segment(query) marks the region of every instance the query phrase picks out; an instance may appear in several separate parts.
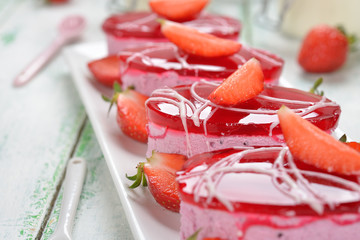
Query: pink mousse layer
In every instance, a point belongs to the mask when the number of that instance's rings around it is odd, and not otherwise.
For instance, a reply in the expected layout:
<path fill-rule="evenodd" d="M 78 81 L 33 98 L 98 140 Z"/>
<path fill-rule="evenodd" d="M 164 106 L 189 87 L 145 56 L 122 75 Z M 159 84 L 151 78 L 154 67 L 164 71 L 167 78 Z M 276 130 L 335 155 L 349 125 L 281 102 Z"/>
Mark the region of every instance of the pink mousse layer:
<path fill-rule="evenodd" d="M 257 136 L 241 135 L 221 136 L 209 135 L 205 136 L 204 134 L 194 133 L 189 132 L 188 135 L 189 141 L 187 141 L 187 137 L 185 131 L 179 131 L 175 130 L 149 122 L 147 126 L 148 130 L 148 142 L 147 157 L 150 157 L 153 150 L 160 152 L 181 154 L 190 157 L 200 153 L 233 147 L 246 146 L 278 146 L 283 144 L 283 135 L 265 136 Z"/>
<path fill-rule="evenodd" d="M 117 53 L 126 49 L 137 48 L 137 47 L 150 45 L 154 43 L 158 43 L 169 42 L 167 39 L 163 38 L 137 38 L 127 37 L 121 38 L 115 37 L 111 35 L 107 35 L 106 40 L 107 40 L 108 52 L 109 55 L 116 55 Z"/>
<path fill-rule="evenodd" d="M 155 73 L 132 69 L 128 69 L 125 74 L 122 75 L 122 85 L 125 90 L 128 87 L 133 86 L 139 92 L 145 95 L 150 96 L 152 92 L 156 89 L 167 87 L 174 87 L 180 85 L 185 85 L 200 81 L 202 79 L 209 79 L 189 76 L 184 76 L 180 75 L 174 71 L 165 71 L 161 73 Z M 215 81 L 220 79 L 213 78 L 211 80 Z"/>
<path fill-rule="evenodd" d="M 246 213 L 242 212 L 234 213 L 219 210 L 209 209 L 204 209 L 182 201 L 180 209 L 181 219 L 181 239 L 186 239 L 200 229 L 198 239 L 202 239 L 205 237 L 218 237 L 222 239 L 233 240 L 314 240 L 352 240 L 359 239 L 360 219 L 360 214 L 349 213 L 320 216 L 290 216 L 288 217 L 264 214 Z"/>

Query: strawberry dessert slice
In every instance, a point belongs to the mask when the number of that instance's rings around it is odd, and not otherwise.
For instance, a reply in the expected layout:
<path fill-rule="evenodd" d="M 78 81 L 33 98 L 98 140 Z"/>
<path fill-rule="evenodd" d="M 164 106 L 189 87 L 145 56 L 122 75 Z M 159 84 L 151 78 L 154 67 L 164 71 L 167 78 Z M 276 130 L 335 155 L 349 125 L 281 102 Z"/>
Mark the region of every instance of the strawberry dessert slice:
<path fill-rule="evenodd" d="M 198 231 L 198 239 L 213 238 L 239 240 L 318 239 L 336 240 L 343 239 L 357 239 L 360 233 L 360 187 L 357 175 L 347 174 L 333 174 L 307 164 L 293 156 L 287 147 L 263 147 L 261 148 L 238 148 L 221 150 L 199 154 L 187 160 L 182 171 L 178 172 L 177 182 L 178 180 L 181 203 L 180 207 L 181 221 L 181 239 L 185 239 Z"/>
<path fill-rule="evenodd" d="M 211 81 L 221 81 L 229 76 L 247 61 L 252 58 L 256 58 L 260 62 L 261 68 L 264 74 L 264 82 L 277 84 L 283 65 L 284 61 L 279 57 L 266 51 L 245 46 L 241 47 L 240 51 L 230 56 L 207 58 L 209 57 L 201 57 L 186 53 L 181 50 L 175 45 L 171 43 L 162 44 L 155 44 L 150 47 L 143 46 L 138 48 L 130 49 L 119 52 L 121 77 L 124 89 L 132 85 L 138 92 L 148 96 L 156 89 L 161 88 L 194 83 L 203 79 Z"/>
<path fill-rule="evenodd" d="M 102 28 L 106 34 L 109 54 L 112 55 L 116 54 L 121 50 L 136 47 L 143 45 L 148 45 L 153 43 L 168 42 L 168 39 L 161 33 L 161 24 L 156 20 L 160 18 L 157 14 L 150 12 L 130 12 L 126 13 L 111 16 L 104 21 Z M 223 38 L 237 40 L 241 29 L 241 25 L 238 20 L 228 17 L 215 15 L 202 12 L 193 20 L 182 22 L 184 24 L 190 27 L 197 29 L 202 32 L 208 33 Z"/>
<path fill-rule="evenodd" d="M 210 94 L 218 87 L 220 83 L 204 81 L 200 81 L 189 85 L 155 90 L 151 96 L 146 102 L 146 108 L 148 123 L 148 156 L 154 150 L 163 152 L 183 154 L 189 156 L 208 151 L 237 146 L 278 146 L 284 144 L 283 136 L 279 124 L 279 120 L 277 116 L 277 110 L 284 104 L 303 118 L 308 120 L 324 131 L 331 132 L 336 128 L 341 110 L 339 105 L 324 97 L 300 90 L 270 85 L 264 85 L 264 90 L 257 96 L 235 105 L 227 106 L 218 105 L 208 100 Z"/>

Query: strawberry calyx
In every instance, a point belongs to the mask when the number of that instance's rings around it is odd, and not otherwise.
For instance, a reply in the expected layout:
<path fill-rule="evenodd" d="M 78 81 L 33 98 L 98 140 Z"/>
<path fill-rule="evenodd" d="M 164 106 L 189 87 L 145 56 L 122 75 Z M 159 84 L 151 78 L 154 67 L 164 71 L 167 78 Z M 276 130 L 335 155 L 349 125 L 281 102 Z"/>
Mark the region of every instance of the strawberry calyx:
<path fill-rule="evenodd" d="M 339 25 L 335 27 L 345 36 L 347 40 L 349 45 L 349 49 L 352 51 L 356 50 L 356 45 L 359 39 L 358 38 L 355 34 L 351 34 L 347 32 L 347 31 L 343 25 Z"/>
<path fill-rule="evenodd" d="M 128 188 L 134 189 L 141 185 L 148 188 L 155 200 L 157 202 L 163 207 L 171 211 L 178 212 L 180 207 L 180 199 L 178 189 L 178 184 L 176 181 L 176 171 L 182 169 L 183 165 L 187 159 L 185 155 L 162 153 L 153 151 L 152 156 L 148 158 L 146 162 L 142 162 L 137 165 L 137 172 L 135 175 L 129 176 L 126 173 L 126 178 L 134 182 Z"/>
<path fill-rule="evenodd" d="M 130 90 L 134 90 L 134 87 L 131 86 L 129 87 L 125 90 L 123 90 L 120 84 L 116 82 L 113 85 L 113 94 L 110 98 L 104 95 L 101 95 L 102 99 L 105 101 L 110 103 L 108 110 L 108 114 L 109 114 L 113 106 L 117 101 L 120 94 L 126 91 Z"/>
<path fill-rule="evenodd" d="M 346 134 L 343 134 L 339 139 L 340 142 L 342 142 L 348 146 L 354 149 L 359 152 L 360 152 L 360 142 L 351 141 L 347 141 L 347 137 Z"/>
<path fill-rule="evenodd" d="M 201 228 L 198 230 L 186 239 L 187 240 L 198 240 L 198 236 L 200 231 L 201 231 Z M 205 237 L 207 238 L 202 238 L 202 240 L 222 240 L 221 238 L 215 237 L 210 237 L 212 238 Z"/>
<path fill-rule="evenodd" d="M 317 79 L 314 83 L 312 87 L 309 91 L 309 92 L 317 95 L 322 96 L 324 95 L 324 91 L 320 90 L 322 91 L 318 90 L 318 88 L 323 82 L 323 78 L 321 77 Z"/>
<path fill-rule="evenodd" d="M 105 101 L 110 103 L 110 105 L 108 109 L 108 114 L 109 114 L 113 106 L 116 102 L 118 98 L 120 93 L 124 91 L 122 89 L 120 85 L 120 83 L 119 85 L 116 81 L 113 85 L 113 94 L 111 98 L 108 97 L 104 95 L 101 95 L 102 99 Z"/>
<path fill-rule="evenodd" d="M 134 181 L 133 183 L 129 188 L 133 189 L 138 187 L 142 182 L 142 186 L 145 187 L 147 187 L 147 182 L 146 177 L 144 173 L 144 164 L 147 162 L 142 162 L 137 165 L 137 173 L 135 175 L 131 176 L 128 176 L 126 173 L 126 178 L 132 181 Z"/>
<path fill-rule="evenodd" d="M 201 230 L 201 228 L 198 230 L 186 239 L 187 240 L 197 240 L 198 235 Z"/>

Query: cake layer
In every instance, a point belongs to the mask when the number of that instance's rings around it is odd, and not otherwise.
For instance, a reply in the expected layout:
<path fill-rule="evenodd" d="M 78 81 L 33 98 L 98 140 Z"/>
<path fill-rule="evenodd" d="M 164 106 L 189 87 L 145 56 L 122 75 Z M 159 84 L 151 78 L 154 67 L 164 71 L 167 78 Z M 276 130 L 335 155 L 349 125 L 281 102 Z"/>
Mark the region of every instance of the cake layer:
<path fill-rule="evenodd" d="M 282 59 L 268 52 L 261 50 L 243 46 L 239 52 L 231 56 L 214 58 L 209 58 L 199 57 L 187 54 L 178 49 L 175 45 L 170 43 L 156 44 L 151 44 L 140 47 L 121 51 L 117 54 L 121 61 L 120 71 L 121 71 L 123 87 L 134 86 L 137 91 L 148 96 L 154 90 L 160 88 L 194 83 L 203 80 L 215 81 L 217 80 L 221 81 L 229 76 L 234 72 L 248 60 L 254 57 L 258 59 L 264 72 L 265 82 L 275 84 L 277 83 L 282 69 L 283 63 Z"/>
<path fill-rule="evenodd" d="M 105 20 L 102 27 L 108 39 L 108 48 L 110 54 L 115 54 L 120 50 L 140 45 L 146 42 L 168 41 L 162 34 L 160 28 L 160 23 L 157 21 L 160 17 L 154 13 L 150 12 L 127 12 L 129 13 L 118 14 L 111 16 Z M 237 40 L 241 29 L 241 25 L 238 20 L 232 18 L 205 13 L 203 13 L 193 20 L 184 22 L 182 23 L 206 33 L 209 33 L 222 38 Z"/>

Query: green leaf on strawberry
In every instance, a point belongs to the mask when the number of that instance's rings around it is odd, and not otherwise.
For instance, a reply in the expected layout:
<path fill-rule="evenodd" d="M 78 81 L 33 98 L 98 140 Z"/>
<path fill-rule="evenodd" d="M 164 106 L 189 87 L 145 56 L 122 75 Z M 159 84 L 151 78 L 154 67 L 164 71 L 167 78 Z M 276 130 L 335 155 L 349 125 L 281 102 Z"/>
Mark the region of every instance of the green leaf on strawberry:
<path fill-rule="evenodd" d="M 311 89 L 308 91 L 311 93 L 318 94 L 316 95 L 323 96 L 324 94 L 324 92 L 323 91 L 319 91 L 318 88 L 323 82 L 323 78 L 318 78 L 315 82 Z"/>
<path fill-rule="evenodd" d="M 137 165 L 137 173 L 132 176 L 125 175 L 129 180 L 134 181 L 130 188 L 135 188 L 141 185 L 148 186 L 150 191 L 154 198 L 160 205 L 169 210 L 173 211 L 178 212 L 180 207 L 180 200 L 178 190 L 178 185 L 176 181 L 176 177 L 175 172 L 181 170 L 184 163 L 187 159 L 184 155 L 154 152 L 150 158 L 147 158 L 147 162 L 142 162 Z"/>

